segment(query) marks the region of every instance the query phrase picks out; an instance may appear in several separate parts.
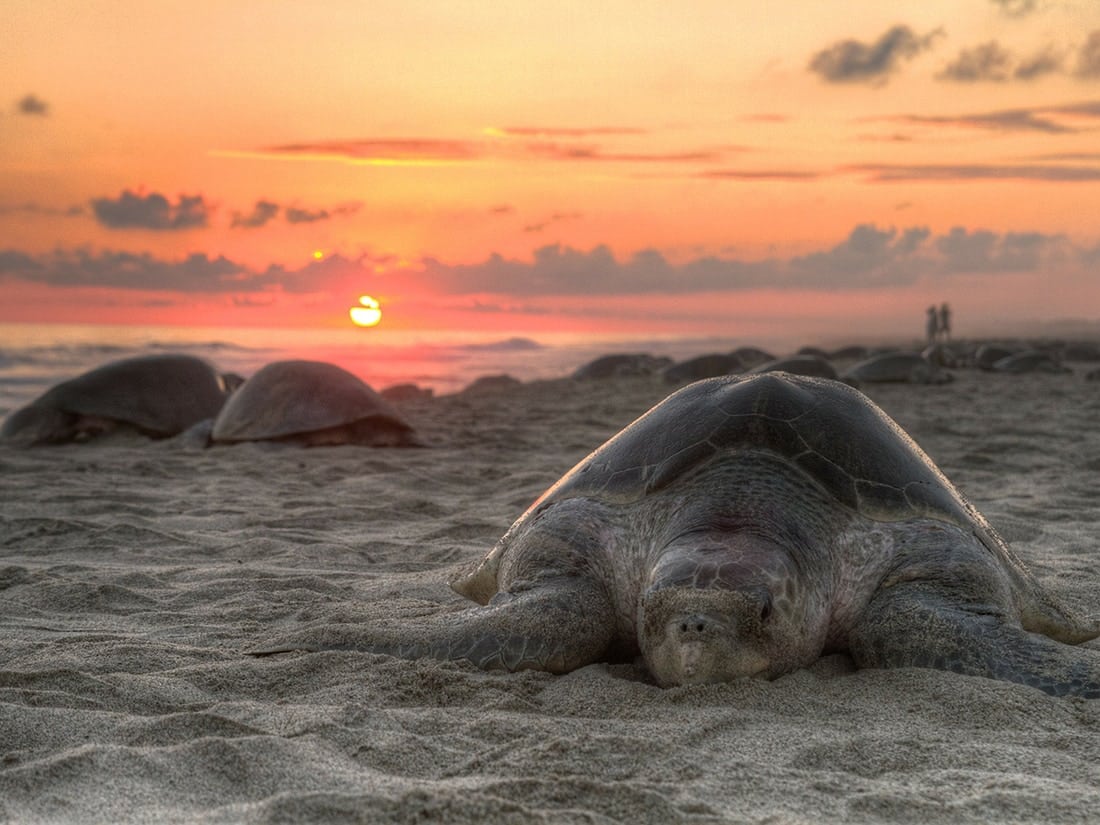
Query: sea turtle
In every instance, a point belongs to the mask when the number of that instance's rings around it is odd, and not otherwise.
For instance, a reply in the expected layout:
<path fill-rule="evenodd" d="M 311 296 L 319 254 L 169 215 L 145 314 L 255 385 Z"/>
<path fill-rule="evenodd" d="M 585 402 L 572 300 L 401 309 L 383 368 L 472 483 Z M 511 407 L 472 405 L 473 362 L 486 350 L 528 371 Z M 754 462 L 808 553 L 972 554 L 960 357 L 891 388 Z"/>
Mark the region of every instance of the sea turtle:
<path fill-rule="evenodd" d="M 954 380 L 953 376 L 927 360 L 920 353 L 899 351 L 878 354 L 855 364 L 843 373 L 842 379 L 850 383 L 893 383 L 938 384 L 947 383 Z"/>
<path fill-rule="evenodd" d="M 1100 697 L 1100 653 L 1066 646 L 1100 635 L 1100 625 L 1090 625 L 1057 602 L 911 439 L 866 396 L 839 382 L 771 372 L 748 378 L 718 377 L 694 383 L 674 393 L 581 461 L 525 511 L 477 567 L 452 581 L 455 590 L 483 606 L 380 626 L 322 624 L 252 652 L 259 655 L 302 649 L 359 649 L 404 656 L 467 660 L 481 667 L 564 672 L 608 658 L 639 653 L 661 686 L 728 680 L 743 676 L 773 678 L 809 664 L 826 651 L 848 651 L 858 667 L 930 667 L 1024 683 L 1052 693 Z"/>
<path fill-rule="evenodd" d="M 418 446 L 422 444 L 413 429 L 393 406 L 356 376 L 333 364 L 302 360 L 288 360 L 267 364 L 244 383 L 230 398 L 213 423 L 210 440 L 215 443 L 231 443 L 249 441 L 283 441 L 305 445 L 354 444 L 374 446 Z"/>
<path fill-rule="evenodd" d="M 776 356 L 770 352 L 754 346 L 742 346 L 730 353 L 738 357 L 746 367 L 751 367 L 776 360 Z"/>
<path fill-rule="evenodd" d="M 974 355 L 974 363 L 980 370 L 992 370 L 997 361 L 1021 351 L 1021 347 L 992 343 L 984 343 L 979 346 Z"/>
<path fill-rule="evenodd" d="M 777 359 L 757 366 L 750 370 L 749 374 L 759 374 L 771 372 L 784 372 L 811 377 L 827 378 L 834 379 L 838 378 L 837 370 L 827 359 L 816 355 L 795 355 L 790 357 Z"/>
<path fill-rule="evenodd" d="M 1093 341 L 1074 341 L 1064 345 L 1061 350 L 1061 357 L 1063 361 L 1086 362 L 1100 362 L 1100 343 Z"/>
<path fill-rule="evenodd" d="M 860 345 L 849 345 L 837 349 L 827 354 L 828 360 L 833 361 L 853 361 L 862 360 L 868 357 L 871 353 L 868 347 Z"/>
<path fill-rule="evenodd" d="M 521 386 L 522 382 L 513 376 L 504 373 L 480 376 L 460 391 L 462 395 L 496 394 L 513 390 Z"/>
<path fill-rule="evenodd" d="M 16 444 L 29 445 L 83 441 L 120 428 L 129 428 L 157 439 L 176 435 L 201 420 L 214 417 L 224 404 L 229 391 L 228 381 L 204 360 L 187 354 L 158 354 L 128 358 L 108 363 L 55 386 L 31 403 L 9 415 L 0 431 L 0 440 Z"/>
<path fill-rule="evenodd" d="M 666 368 L 662 374 L 666 382 L 678 384 L 687 383 L 705 378 L 741 372 L 745 367 L 740 358 L 733 354 L 721 353 L 711 353 L 694 357 L 674 364 Z"/>
<path fill-rule="evenodd" d="M 580 367 L 574 372 L 572 378 L 580 380 L 604 379 L 631 376 L 651 375 L 672 364 L 672 359 L 665 357 L 659 357 L 644 353 L 617 353 L 602 356 Z"/>
<path fill-rule="evenodd" d="M 1070 374 L 1072 370 L 1062 365 L 1049 353 L 1032 349 L 1011 354 L 996 361 L 992 367 L 993 371 L 1011 374 L 1018 374 L 1038 372 L 1052 374 Z"/>
<path fill-rule="evenodd" d="M 937 367 L 956 369 L 967 363 L 969 357 L 964 346 L 942 342 L 936 342 L 925 347 L 920 354 L 923 359 Z"/>

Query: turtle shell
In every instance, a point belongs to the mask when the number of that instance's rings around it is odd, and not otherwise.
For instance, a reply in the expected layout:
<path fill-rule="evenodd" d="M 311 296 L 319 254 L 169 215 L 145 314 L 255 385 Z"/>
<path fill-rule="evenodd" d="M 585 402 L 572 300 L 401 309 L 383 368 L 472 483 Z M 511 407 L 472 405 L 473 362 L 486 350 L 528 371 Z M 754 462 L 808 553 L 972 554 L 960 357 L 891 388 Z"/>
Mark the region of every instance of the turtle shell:
<path fill-rule="evenodd" d="M 951 381 L 951 374 L 939 369 L 919 353 L 913 352 L 899 351 L 874 355 L 854 365 L 844 373 L 844 379 L 870 383 L 885 382 L 944 383 Z"/>
<path fill-rule="evenodd" d="M 750 370 L 750 374 L 760 374 L 772 372 L 785 372 L 799 375 L 824 378 L 836 379 L 838 374 L 835 368 L 826 358 L 813 354 L 801 354 L 785 358 L 777 359 L 757 366 Z"/>
<path fill-rule="evenodd" d="M 896 521 L 928 516 L 975 531 L 995 543 L 991 528 L 917 445 L 893 420 L 861 392 L 838 381 L 773 372 L 747 377 L 720 377 L 696 382 L 671 395 L 590 454 L 545 493 L 527 513 L 553 502 L 579 496 L 620 503 L 637 501 L 672 484 L 693 469 L 743 448 L 767 449 L 801 468 L 838 502 L 878 521 Z"/>
<path fill-rule="evenodd" d="M 181 354 L 159 354 L 125 359 L 109 363 L 53 387 L 27 407 L 12 416 L 4 426 L 3 437 L 19 437 L 13 430 L 20 421 L 30 422 L 36 409 L 48 415 L 56 411 L 71 415 L 100 417 L 126 423 L 151 436 L 166 437 L 179 433 L 201 420 L 215 417 L 225 401 L 225 392 L 219 375 L 209 363 L 197 357 Z"/>
<path fill-rule="evenodd" d="M 393 406 L 355 375 L 333 364 L 301 360 L 272 362 L 253 374 L 231 397 L 213 424 L 212 439 L 217 442 L 276 440 L 372 420 L 382 427 L 413 432 L 411 428 Z"/>

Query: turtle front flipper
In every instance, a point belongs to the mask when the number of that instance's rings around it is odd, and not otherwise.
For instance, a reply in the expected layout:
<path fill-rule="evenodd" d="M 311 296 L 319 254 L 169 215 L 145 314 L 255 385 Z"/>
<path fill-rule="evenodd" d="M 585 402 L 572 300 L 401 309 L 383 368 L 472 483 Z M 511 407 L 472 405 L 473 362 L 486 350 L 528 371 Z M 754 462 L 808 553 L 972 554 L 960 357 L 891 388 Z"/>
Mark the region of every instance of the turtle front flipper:
<path fill-rule="evenodd" d="M 469 662 L 483 669 L 523 670 L 531 669 L 563 673 L 603 659 L 614 640 L 615 621 L 612 606 L 601 586 L 585 579 L 555 578 L 518 592 L 497 594 L 488 605 L 457 612 L 417 618 L 385 627 L 369 627 L 357 624 L 320 624 L 274 640 L 249 654 L 261 656 L 300 650 L 358 650 L 407 658 L 431 658 Z"/>
<path fill-rule="evenodd" d="M 961 599 L 958 592 L 935 581 L 908 581 L 880 590 L 860 616 L 851 633 L 848 647 L 858 668 L 920 667 L 944 670 L 1024 684 L 1057 696 L 1069 695 L 1100 699 L 1100 652 L 1071 646 L 1023 629 L 1006 611 L 992 603 Z"/>

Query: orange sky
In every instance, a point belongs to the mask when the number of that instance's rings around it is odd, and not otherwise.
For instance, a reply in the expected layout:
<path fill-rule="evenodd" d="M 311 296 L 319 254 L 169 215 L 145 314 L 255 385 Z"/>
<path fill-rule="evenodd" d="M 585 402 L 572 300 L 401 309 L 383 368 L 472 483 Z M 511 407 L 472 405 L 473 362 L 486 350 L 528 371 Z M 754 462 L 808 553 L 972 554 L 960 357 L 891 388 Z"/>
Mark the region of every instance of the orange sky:
<path fill-rule="evenodd" d="M 97 4 L 8 0 L 0 87 L 11 95 L 0 107 L 0 321 L 341 326 L 360 292 L 378 296 L 391 329 L 729 334 L 771 327 L 921 333 L 924 305 L 951 300 L 959 332 L 1032 319 L 1100 318 L 1100 4 L 1092 0 L 927 0 L 894 3 L 791 0 L 781 6 L 725 0 L 523 3 L 503 2 L 178 2 Z"/>

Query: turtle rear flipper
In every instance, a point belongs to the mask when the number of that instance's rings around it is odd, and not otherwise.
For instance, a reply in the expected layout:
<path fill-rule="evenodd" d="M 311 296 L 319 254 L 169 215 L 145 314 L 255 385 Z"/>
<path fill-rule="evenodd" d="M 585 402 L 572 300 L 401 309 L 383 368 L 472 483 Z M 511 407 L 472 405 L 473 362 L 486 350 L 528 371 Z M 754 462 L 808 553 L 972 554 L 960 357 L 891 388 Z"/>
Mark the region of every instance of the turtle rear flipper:
<path fill-rule="evenodd" d="M 369 627 L 357 624 L 332 624 L 315 626 L 273 640 L 268 644 L 248 652 L 253 656 L 262 656 L 300 650 L 358 650 L 412 659 L 426 657 L 456 661 L 465 660 L 482 669 L 524 670 L 531 669 L 563 673 L 604 659 L 614 639 L 615 618 L 612 606 L 601 586 L 585 579 L 547 579 L 538 586 L 515 593 L 499 593 L 488 606 L 412 619 L 385 627 Z"/>
<path fill-rule="evenodd" d="M 913 580 L 880 590 L 860 617 L 850 637 L 850 651 L 858 668 L 925 667 L 1025 684 L 1056 696 L 1070 695 L 1100 699 L 1100 652 L 1071 647 L 1040 634 L 1028 632 L 998 609 L 972 601 L 968 604 L 937 582 Z"/>

